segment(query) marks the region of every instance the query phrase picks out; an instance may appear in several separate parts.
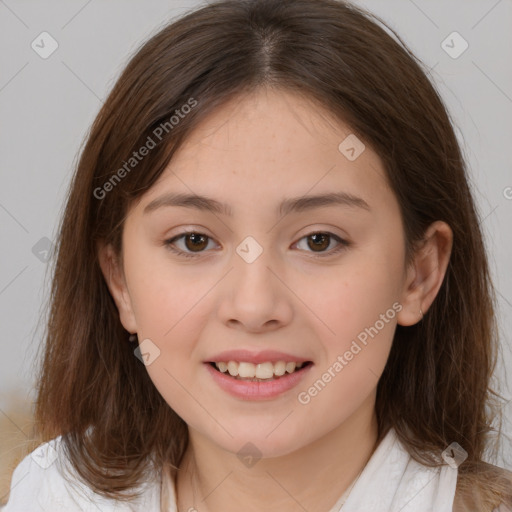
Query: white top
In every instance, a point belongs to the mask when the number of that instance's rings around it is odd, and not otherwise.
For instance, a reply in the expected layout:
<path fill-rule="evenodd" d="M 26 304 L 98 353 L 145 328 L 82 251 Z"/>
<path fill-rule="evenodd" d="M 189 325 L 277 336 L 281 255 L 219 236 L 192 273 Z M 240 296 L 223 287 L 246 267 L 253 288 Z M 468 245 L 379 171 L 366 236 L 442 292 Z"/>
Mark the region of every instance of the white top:
<path fill-rule="evenodd" d="M 65 467 L 70 467 L 63 451 L 60 436 L 50 442 L 43 444 L 22 460 L 13 473 L 9 501 L 0 511 L 5 512 L 70 512 L 74 511 L 95 512 L 177 512 L 175 486 L 174 482 L 166 472 L 159 472 L 153 481 L 141 487 L 143 493 L 139 499 L 128 503 L 102 497 L 95 493 L 78 479 L 64 478 Z M 399 441 L 392 428 L 378 446 L 351 490 L 346 501 L 342 507 L 345 496 L 341 496 L 330 512 L 359 512 L 363 511 L 384 512 L 452 512 L 458 472 L 457 468 L 446 464 L 438 468 L 429 468 L 414 461 Z"/>

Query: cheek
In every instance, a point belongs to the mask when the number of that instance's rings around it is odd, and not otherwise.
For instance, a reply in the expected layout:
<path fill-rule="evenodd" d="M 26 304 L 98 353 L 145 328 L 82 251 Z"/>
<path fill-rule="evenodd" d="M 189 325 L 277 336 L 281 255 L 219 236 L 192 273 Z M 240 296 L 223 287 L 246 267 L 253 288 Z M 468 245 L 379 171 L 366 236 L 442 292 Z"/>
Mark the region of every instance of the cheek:
<path fill-rule="evenodd" d="M 145 337 L 158 339 L 165 343 L 170 342 L 175 332 L 178 332 L 182 324 L 186 324 L 190 316 L 196 316 L 201 309 L 201 299 L 211 287 L 208 280 L 198 280 L 196 275 L 188 269 L 184 270 L 174 263 L 167 257 L 165 247 L 145 250 L 141 249 L 133 251 L 126 259 L 127 276 L 130 275 L 128 284 L 134 313 L 139 327 Z"/>
<path fill-rule="evenodd" d="M 396 318 L 401 306 L 398 301 L 398 265 L 393 266 L 390 262 L 396 255 L 376 257 L 375 252 L 366 256 L 361 254 L 345 260 L 343 266 L 336 267 L 335 273 L 340 278 L 315 281 L 318 285 L 317 292 L 308 294 L 304 300 L 315 314 L 323 320 L 318 332 L 324 351 L 323 356 L 320 360 L 314 376 L 309 383 L 311 394 L 306 388 L 301 389 L 307 393 L 303 401 L 311 400 L 316 403 L 315 407 L 321 408 L 331 403 L 343 403 L 346 411 L 353 410 L 363 398 L 367 396 L 377 384 L 388 358 L 396 326 Z M 316 394 L 323 394 L 322 398 L 316 399 Z"/>
<path fill-rule="evenodd" d="M 322 329 L 321 341 L 324 353 L 311 376 L 297 392 L 296 398 L 299 410 L 308 416 L 324 418 L 322 428 L 326 431 L 337 426 L 361 408 L 363 404 L 372 397 L 388 358 L 396 326 L 396 316 L 401 307 L 396 300 L 397 295 L 390 274 L 362 265 L 360 270 L 352 266 L 353 272 L 338 283 L 331 283 L 325 286 L 326 294 L 317 294 L 315 308 L 321 312 L 321 317 L 330 330 Z M 301 435 L 308 436 L 307 428 Z M 372 407 L 365 409 L 367 413 Z"/>
<path fill-rule="evenodd" d="M 157 249 L 153 248 L 146 251 L 139 249 L 131 253 L 130 257 L 126 259 L 126 266 L 130 277 L 129 286 L 133 309 L 139 332 L 139 340 L 149 339 L 158 347 L 159 355 L 155 363 L 147 367 L 149 373 L 156 385 L 166 389 L 173 386 L 173 375 L 181 382 L 192 377 L 193 368 L 190 361 L 198 357 L 195 352 L 196 344 L 210 317 L 209 312 L 212 307 L 208 293 L 215 283 L 216 276 L 209 275 L 200 280 L 190 266 L 186 271 L 174 263 L 169 262 L 164 253 L 165 248 Z"/>
<path fill-rule="evenodd" d="M 311 283 L 307 287 L 305 280 L 301 287 L 303 300 L 314 314 L 324 322 L 326 329 L 324 339 L 331 340 L 328 344 L 337 343 L 344 344 L 348 338 L 355 337 L 366 328 L 372 326 L 381 319 L 381 315 L 385 315 L 385 329 L 379 321 L 378 327 L 383 330 L 387 330 L 388 323 L 395 323 L 396 310 L 392 307 L 399 297 L 399 277 L 396 270 L 390 267 L 387 258 L 366 257 L 358 253 L 353 257 L 345 260 L 343 264 L 330 270 L 324 277 L 318 276 L 314 279 L 315 286 L 311 288 Z"/>

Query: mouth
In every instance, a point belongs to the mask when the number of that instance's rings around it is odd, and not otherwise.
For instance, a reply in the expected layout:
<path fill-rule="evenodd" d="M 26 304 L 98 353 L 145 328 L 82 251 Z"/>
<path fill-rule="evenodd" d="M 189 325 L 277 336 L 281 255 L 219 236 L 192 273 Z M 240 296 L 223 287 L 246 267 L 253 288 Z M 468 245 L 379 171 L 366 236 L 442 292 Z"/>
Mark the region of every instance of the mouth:
<path fill-rule="evenodd" d="M 243 361 L 220 361 L 218 362 L 207 362 L 211 367 L 218 372 L 239 381 L 258 382 L 264 382 L 277 381 L 290 375 L 302 372 L 314 363 L 310 361 L 301 362 L 289 361 L 265 362 L 256 364 Z"/>

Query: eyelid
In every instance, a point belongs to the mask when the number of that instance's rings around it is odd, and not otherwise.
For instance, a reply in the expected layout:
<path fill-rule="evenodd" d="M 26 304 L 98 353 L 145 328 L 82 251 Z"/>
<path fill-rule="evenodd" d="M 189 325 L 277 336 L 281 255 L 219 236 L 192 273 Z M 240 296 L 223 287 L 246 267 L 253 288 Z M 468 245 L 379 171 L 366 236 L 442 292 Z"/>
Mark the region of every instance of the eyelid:
<path fill-rule="evenodd" d="M 338 235 L 330 231 L 318 229 L 319 230 L 313 230 L 300 237 L 292 246 L 295 246 L 304 239 L 316 234 L 325 234 L 336 240 L 338 244 L 335 248 L 330 250 L 316 253 L 313 251 L 302 251 L 310 254 L 310 257 L 317 258 L 327 258 L 330 256 L 337 254 L 352 245 L 352 243 Z M 196 253 L 184 251 L 173 247 L 173 243 L 177 240 L 189 234 L 195 234 L 205 236 L 210 242 L 210 240 L 214 241 L 214 238 L 198 230 L 190 230 L 190 228 L 188 230 L 177 234 L 164 241 L 164 245 L 172 252 L 178 255 L 187 258 L 193 258 L 204 257 L 208 251 L 204 250 Z"/>

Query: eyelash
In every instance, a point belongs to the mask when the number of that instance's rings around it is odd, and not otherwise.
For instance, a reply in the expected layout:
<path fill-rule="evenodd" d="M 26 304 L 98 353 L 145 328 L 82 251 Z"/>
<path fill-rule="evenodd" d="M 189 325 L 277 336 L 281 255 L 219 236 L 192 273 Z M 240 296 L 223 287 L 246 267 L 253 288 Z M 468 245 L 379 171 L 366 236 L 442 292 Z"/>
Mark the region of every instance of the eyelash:
<path fill-rule="evenodd" d="M 310 236 L 317 234 L 327 235 L 339 242 L 339 246 L 329 252 L 313 253 L 313 258 L 324 258 L 340 252 L 349 247 L 351 243 L 330 232 L 320 231 L 316 231 L 302 237 L 299 241 Z M 177 240 L 188 235 L 193 234 L 204 236 L 209 240 L 213 239 L 202 233 L 195 231 L 189 231 L 180 234 L 164 242 L 165 246 L 171 251 L 181 257 L 190 258 L 196 258 L 201 256 L 203 251 L 196 253 L 191 253 L 177 249 L 172 244 Z"/>

